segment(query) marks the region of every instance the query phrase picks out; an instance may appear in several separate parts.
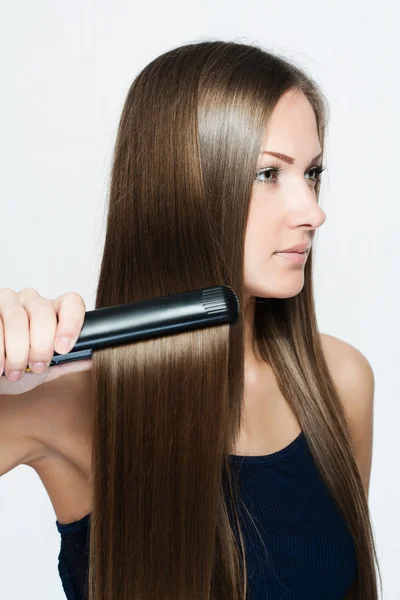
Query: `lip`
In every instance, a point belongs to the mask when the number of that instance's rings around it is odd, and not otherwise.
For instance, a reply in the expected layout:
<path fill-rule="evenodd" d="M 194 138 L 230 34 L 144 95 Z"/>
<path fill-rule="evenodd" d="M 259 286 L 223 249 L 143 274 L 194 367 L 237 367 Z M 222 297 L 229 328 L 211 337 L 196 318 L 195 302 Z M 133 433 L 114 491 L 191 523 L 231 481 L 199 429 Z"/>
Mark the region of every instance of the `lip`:
<path fill-rule="evenodd" d="M 277 252 L 273 254 L 281 257 L 294 263 L 304 264 L 306 262 L 308 254 L 307 252 L 300 253 L 296 252 L 289 252 L 285 253 L 281 252 Z"/>
<path fill-rule="evenodd" d="M 292 247 L 280 250 L 279 253 L 285 253 L 296 252 L 301 253 L 307 251 L 310 247 L 311 243 L 302 243 L 304 244 L 299 244 L 292 246 Z"/>

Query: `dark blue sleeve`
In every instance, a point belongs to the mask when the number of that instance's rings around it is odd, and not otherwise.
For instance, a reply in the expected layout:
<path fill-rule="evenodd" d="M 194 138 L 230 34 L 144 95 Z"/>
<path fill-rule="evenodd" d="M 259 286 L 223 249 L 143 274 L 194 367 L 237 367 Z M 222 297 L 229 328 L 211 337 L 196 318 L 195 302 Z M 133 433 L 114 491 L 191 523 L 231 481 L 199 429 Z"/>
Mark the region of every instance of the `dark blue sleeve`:
<path fill-rule="evenodd" d="M 89 554 L 89 515 L 80 520 L 70 524 L 64 525 L 57 523 L 58 529 L 61 535 L 61 543 L 60 552 L 58 558 L 58 569 L 64 591 L 68 600 L 88 600 L 88 592 L 87 588 L 88 582 Z"/>

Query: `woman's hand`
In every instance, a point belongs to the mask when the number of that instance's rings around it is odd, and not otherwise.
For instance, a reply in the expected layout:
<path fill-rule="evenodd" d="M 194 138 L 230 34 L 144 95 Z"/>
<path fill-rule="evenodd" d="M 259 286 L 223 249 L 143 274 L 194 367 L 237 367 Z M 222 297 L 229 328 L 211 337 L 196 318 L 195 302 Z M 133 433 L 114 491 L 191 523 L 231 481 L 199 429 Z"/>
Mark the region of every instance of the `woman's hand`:
<path fill-rule="evenodd" d="M 53 300 L 43 298 L 34 288 L 24 288 L 19 293 L 9 288 L 0 288 L 0 389 L 0 394 L 21 394 L 31 390 L 44 383 L 66 374 L 91 369 L 92 359 L 73 361 L 48 368 L 55 352 L 66 355 L 76 343 L 84 323 L 86 307 L 82 297 L 74 292 L 66 293 Z M 59 339 L 66 336 L 70 341 L 70 345 L 63 345 Z M 18 371 L 22 374 L 15 380 L 11 373 Z M 28 365 L 33 372 L 24 372 Z M 1 377 L 4 371 L 6 376 Z"/>

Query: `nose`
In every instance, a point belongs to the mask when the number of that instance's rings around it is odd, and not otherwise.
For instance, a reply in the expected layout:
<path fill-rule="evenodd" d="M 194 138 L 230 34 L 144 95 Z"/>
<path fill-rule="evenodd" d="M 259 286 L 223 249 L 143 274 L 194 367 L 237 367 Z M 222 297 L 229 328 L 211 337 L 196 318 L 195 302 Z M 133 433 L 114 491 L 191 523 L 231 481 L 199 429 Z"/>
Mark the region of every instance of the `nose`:
<path fill-rule="evenodd" d="M 315 188 L 315 185 L 310 183 L 302 177 L 300 184 L 296 178 L 296 182 L 291 186 L 288 192 L 294 201 L 290 203 L 299 217 L 304 223 L 308 223 L 313 228 L 317 228 L 324 224 L 326 220 L 326 214 L 319 204 L 320 200 L 320 194 L 318 198 Z"/>

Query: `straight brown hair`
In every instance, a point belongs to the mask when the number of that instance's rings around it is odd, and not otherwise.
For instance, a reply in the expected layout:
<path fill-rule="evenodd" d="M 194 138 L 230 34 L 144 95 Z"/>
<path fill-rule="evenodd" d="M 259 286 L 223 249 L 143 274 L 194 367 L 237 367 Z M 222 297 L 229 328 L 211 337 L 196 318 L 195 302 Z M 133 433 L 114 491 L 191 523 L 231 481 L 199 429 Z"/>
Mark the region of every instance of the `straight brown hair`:
<path fill-rule="evenodd" d="M 93 506 L 91 517 L 88 600 L 244 600 L 248 594 L 245 547 L 237 510 L 239 497 L 228 459 L 240 431 L 244 384 L 244 327 L 242 310 L 238 322 L 94 351 L 92 359 L 93 422 L 92 426 Z M 113 156 L 105 241 L 95 304 L 96 309 L 217 285 L 231 285 L 243 307 L 244 240 L 251 192 L 264 135 L 274 107 L 285 91 L 298 90 L 306 96 L 314 110 L 323 153 L 328 114 L 327 102 L 314 79 L 286 59 L 254 45 L 222 41 L 208 41 L 188 44 L 168 51 L 149 63 L 132 82 L 122 111 Z M 305 284 L 301 292 L 291 299 L 256 298 L 255 322 L 256 340 L 263 358 L 272 368 L 280 389 L 298 417 L 318 469 L 346 523 L 354 541 L 357 560 L 357 575 L 351 591 L 355 600 L 377 600 L 376 555 L 368 505 L 343 407 L 323 354 L 314 312 L 312 252 L 305 266 Z M 232 526 L 239 531 L 239 545 Z"/>

